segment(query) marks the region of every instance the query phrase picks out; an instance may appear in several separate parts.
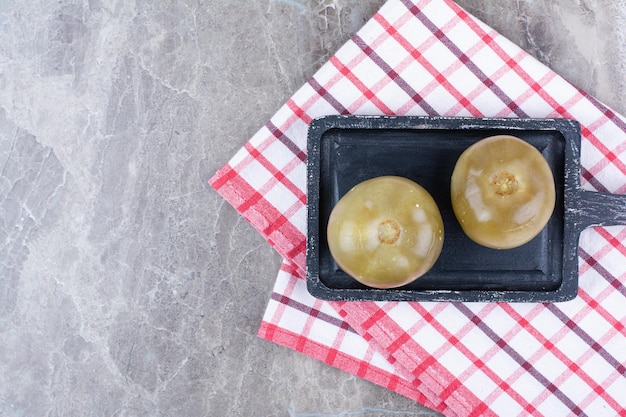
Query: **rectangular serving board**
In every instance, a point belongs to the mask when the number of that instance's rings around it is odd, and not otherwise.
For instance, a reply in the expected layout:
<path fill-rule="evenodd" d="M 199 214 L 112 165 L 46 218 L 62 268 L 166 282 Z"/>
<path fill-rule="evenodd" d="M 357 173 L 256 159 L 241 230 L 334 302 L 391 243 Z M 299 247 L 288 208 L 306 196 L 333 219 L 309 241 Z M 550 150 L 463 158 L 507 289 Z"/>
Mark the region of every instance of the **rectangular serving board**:
<path fill-rule="evenodd" d="M 394 116 L 326 116 L 313 121 L 309 127 L 307 170 L 308 177 L 307 288 L 312 295 L 325 300 L 344 301 L 374 300 L 379 301 L 552 302 L 566 301 L 576 297 L 578 286 L 578 262 L 577 253 L 579 234 L 584 228 L 594 224 L 602 225 L 615 220 L 615 214 L 606 213 L 606 207 L 616 207 L 617 217 L 624 216 L 625 196 L 601 195 L 580 189 L 580 126 L 576 121 L 561 119 L 500 119 Z M 444 221 L 445 237 L 442 253 L 431 270 L 413 283 L 394 289 L 375 289 L 362 285 L 342 271 L 333 260 L 328 248 L 326 236 L 327 221 L 333 207 L 346 192 L 362 181 L 382 175 L 399 175 L 417 182 L 429 191 L 439 206 Z M 554 174 L 556 190 L 556 207 L 548 224 L 538 236 L 523 246 L 508 250 L 489 249 L 473 242 L 464 234 L 452 211 L 449 184 L 454 165 L 463 151 L 479 139 L 498 134 L 514 135 L 535 146 L 546 158 Z"/>

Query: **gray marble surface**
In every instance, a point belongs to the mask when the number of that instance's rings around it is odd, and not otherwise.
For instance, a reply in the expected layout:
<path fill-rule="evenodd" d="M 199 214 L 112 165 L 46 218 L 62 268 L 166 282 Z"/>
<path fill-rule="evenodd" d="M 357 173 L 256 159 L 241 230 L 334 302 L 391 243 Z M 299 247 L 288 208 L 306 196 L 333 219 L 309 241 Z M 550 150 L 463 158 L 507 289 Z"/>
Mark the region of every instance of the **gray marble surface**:
<path fill-rule="evenodd" d="M 291 351 L 255 337 L 281 259 L 246 222 L 207 185 L 207 180 L 382 4 L 384 0 L 215 0 L 176 2 L 57 0 L 0 2 L 0 416 L 432 416 L 436 414 L 403 397 Z M 572 81 L 622 113 L 626 113 L 626 5 L 623 0 L 461 0 L 460 4 Z"/>

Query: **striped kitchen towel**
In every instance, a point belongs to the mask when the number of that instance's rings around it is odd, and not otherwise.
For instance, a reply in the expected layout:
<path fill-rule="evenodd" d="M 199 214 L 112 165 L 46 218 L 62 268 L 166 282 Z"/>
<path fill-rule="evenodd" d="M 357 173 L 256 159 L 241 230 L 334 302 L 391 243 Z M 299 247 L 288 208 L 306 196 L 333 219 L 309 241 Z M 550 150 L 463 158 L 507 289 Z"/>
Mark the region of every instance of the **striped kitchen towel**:
<path fill-rule="evenodd" d="M 333 114 L 442 116 L 575 119 L 582 125 L 581 182 L 586 190 L 626 194 L 626 119 L 568 82 L 450 0 L 389 0 L 317 73 L 296 92 L 256 134 L 210 179 L 210 183 L 284 258 L 259 331 L 260 337 L 296 350 L 393 390 L 450 416 L 559 416 L 574 415 L 605 416 L 626 415 L 626 228 L 621 225 L 584 230 L 579 243 L 579 294 L 574 300 L 558 304 L 516 303 L 404 302 L 328 302 L 314 298 L 307 292 L 305 278 L 306 222 L 306 129 L 313 118 Z"/>

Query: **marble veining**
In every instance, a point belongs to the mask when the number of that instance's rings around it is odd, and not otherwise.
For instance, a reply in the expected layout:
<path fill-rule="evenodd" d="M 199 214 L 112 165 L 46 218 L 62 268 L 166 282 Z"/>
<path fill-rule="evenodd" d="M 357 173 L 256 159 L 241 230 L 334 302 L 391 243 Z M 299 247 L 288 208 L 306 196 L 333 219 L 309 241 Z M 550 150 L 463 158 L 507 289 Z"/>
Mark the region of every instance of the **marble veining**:
<path fill-rule="evenodd" d="M 155 2 L 111 0 L 41 1 L 0 2 L 0 416 L 266 416 L 361 415 L 365 416 L 438 415 L 407 399 L 297 353 L 255 337 L 281 259 L 243 219 L 208 186 L 207 179 L 383 4 L 383 0 L 259 0 Z M 623 1 L 518 0 L 514 2 L 462 0 L 458 2 L 549 65 L 620 112 L 626 112 L 625 95 L 626 11 Z"/>

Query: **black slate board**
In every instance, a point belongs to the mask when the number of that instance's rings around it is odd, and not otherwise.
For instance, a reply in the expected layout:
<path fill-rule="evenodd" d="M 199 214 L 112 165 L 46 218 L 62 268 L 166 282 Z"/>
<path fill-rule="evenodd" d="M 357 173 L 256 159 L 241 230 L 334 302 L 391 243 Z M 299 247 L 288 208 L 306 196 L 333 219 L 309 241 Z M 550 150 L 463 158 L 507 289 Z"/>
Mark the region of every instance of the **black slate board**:
<path fill-rule="evenodd" d="M 312 295 L 322 299 L 340 301 L 374 300 L 389 301 L 477 301 L 500 302 L 559 302 L 575 298 L 578 290 L 578 241 L 580 232 L 585 228 L 594 225 L 626 224 L 626 196 L 594 193 L 580 189 L 580 126 L 576 121 L 561 119 L 502 119 L 393 116 L 326 116 L 313 121 L 309 127 L 307 168 L 308 184 L 307 288 Z M 414 180 L 430 192 L 439 206 L 444 221 L 445 237 L 442 253 L 434 267 L 426 274 L 412 283 L 400 288 L 380 290 L 363 286 L 339 269 L 328 250 L 326 232 L 328 217 L 336 202 L 353 186 L 367 179 L 383 175 L 398 175 Z M 509 134 L 522 138 L 540 150 L 552 169 L 556 185 L 556 208 L 546 228 L 532 241 L 518 248 L 507 250 L 488 249 L 473 242 L 463 233 L 451 209 L 449 182 L 456 160 L 465 149 L 480 139 L 497 134 Z"/>

